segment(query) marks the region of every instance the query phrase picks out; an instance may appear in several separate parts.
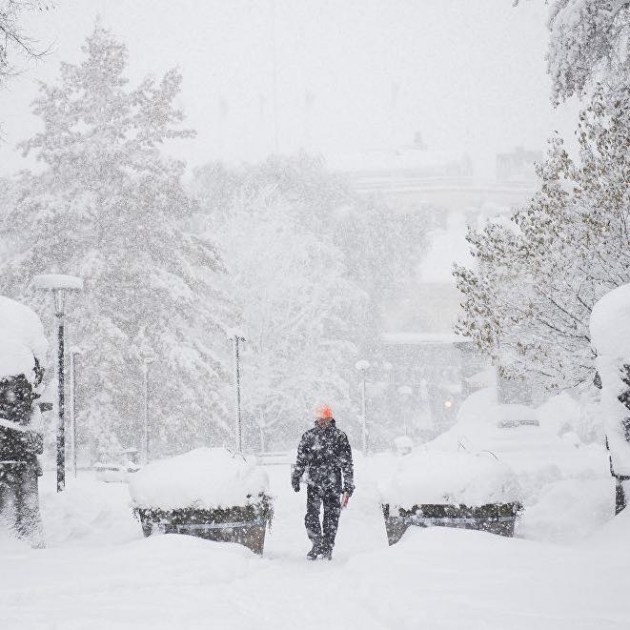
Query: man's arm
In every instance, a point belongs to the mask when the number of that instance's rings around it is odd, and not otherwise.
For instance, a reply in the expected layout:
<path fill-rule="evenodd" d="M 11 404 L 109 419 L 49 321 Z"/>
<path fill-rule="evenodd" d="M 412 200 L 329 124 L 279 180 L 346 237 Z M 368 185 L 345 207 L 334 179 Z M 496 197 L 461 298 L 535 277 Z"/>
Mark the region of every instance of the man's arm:
<path fill-rule="evenodd" d="M 300 489 L 300 480 L 306 469 L 308 462 L 308 451 L 309 453 L 308 437 L 306 432 L 302 437 L 298 446 L 297 453 L 296 463 L 293 467 L 292 476 L 292 484 L 293 488 L 297 493 Z"/>
<path fill-rule="evenodd" d="M 344 433 L 341 443 L 341 467 L 343 475 L 343 491 L 348 497 L 351 496 L 355 488 L 353 480 L 354 476 L 353 471 L 352 450 L 347 436 Z"/>

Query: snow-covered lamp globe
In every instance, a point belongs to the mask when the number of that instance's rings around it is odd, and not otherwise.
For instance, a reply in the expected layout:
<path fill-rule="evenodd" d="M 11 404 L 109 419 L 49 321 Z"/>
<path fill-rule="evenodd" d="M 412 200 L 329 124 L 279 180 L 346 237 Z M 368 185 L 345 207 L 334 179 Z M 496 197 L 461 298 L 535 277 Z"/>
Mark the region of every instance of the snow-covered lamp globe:
<path fill-rule="evenodd" d="M 81 291 L 83 287 L 83 280 L 79 277 L 61 274 L 43 274 L 33 277 L 33 284 L 36 288 L 52 292 L 54 301 L 55 313 L 58 323 L 58 363 L 57 367 L 58 385 L 58 411 L 59 415 L 57 435 L 57 491 L 61 492 L 65 487 L 65 430 L 64 407 L 64 326 L 65 302 L 67 293 Z"/>
<path fill-rule="evenodd" d="M 591 343 L 597 355 L 596 363 L 598 376 L 602 386 L 601 406 L 607 445 L 609 451 L 611 472 L 616 480 L 616 511 L 620 512 L 627 504 L 630 494 L 630 285 L 624 285 L 613 290 L 600 299 L 594 306 L 590 321 Z"/>

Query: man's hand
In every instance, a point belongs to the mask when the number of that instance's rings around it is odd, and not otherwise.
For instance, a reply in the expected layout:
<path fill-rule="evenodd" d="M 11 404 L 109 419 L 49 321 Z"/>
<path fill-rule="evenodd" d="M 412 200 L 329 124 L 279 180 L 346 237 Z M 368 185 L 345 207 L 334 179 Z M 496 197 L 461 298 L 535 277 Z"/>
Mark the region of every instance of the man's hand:
<path fill-rule="evenodd" d="M 344 492 L 341 498 L 341 508 L 343 509 L 347 507 L 349 501 L 350 495 Z"/>
<path fill-rule="evenodd" d="M 295 492 L 299 492 L 300 490 L 300 484 L 299 480 L 294 480 L 293 482 L 292 480 L 292 485 L 293 489 Z"/>

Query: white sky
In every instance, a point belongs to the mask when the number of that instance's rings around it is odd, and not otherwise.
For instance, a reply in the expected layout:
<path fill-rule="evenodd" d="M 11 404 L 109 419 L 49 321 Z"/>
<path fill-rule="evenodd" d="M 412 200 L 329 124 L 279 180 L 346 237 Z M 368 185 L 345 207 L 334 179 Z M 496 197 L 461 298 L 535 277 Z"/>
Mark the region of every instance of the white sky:
<path fill-rule="evenodd" d="M 55 0 L 55 9 L 28 18 L 24 26 L 45 45 L 52 44 L 51 52 L 41 63 L 30 65 L 0 93 L 0 114 L 5 142 L 0 147 L 0 176 L 26 166 L 12 146 L 39 128 L 28 107 L 36 92 L 35 80 L 55 81 L 59 61 L 78 62 L 82 42 L 91 31 L 97 14 L 128 45 L 130 56 L 129 77 L 134 83 L 147 74 L 159 75 L 176 65 L 185 76 L 180 102 L 188 117 L 187 125 L 198 130 L 197 139 L 179 142 L 171 151 L 194 166 L 218 157 L 232 161 L 260 159 L 274 150 L 273 97 L 273 8 L 275 3 L 279 150 L 288 153 L 301 147 L 327 155 L 409 144 L 415 131 L 420 131 L 431 149 L 469 152 L 478 171 L 493 163 L 495 153 L 518 145 L 541 150 L 552 129 L 571 130 L 573 118 L 567 108 L 554 112 L 549 102 L 549 82 L 545 73 L 546 9 L 542 0 L 512 8 L 512 0 L 274 0 L 130 0 Z"/>

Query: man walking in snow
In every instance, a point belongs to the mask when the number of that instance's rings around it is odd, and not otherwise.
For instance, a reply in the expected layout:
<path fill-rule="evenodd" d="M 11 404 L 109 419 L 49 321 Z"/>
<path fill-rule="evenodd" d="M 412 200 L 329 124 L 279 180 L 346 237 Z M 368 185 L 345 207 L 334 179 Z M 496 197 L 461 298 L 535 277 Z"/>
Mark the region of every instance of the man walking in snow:
<path fill-rule="evenodd" d="M 292 483 L 294 491 L 299 492 L 301 478 L 306 472 L 307 494 L 307 510 L 305 518 L 306 531 L 313 546 L 307 557 L 310 561 L 319 558 L 331 559 L 341 510 L 347 503 L 354 490 L 352 452 L 346 433 L 337 429 L 331 408 L 327 405 L 318 405 L 315 410 L 315 426 L 303 434 L 297 452 L 297 460 L 292 472 Z M 320 524 L 320 510 L 323 503 L 323 522 Z"/>

